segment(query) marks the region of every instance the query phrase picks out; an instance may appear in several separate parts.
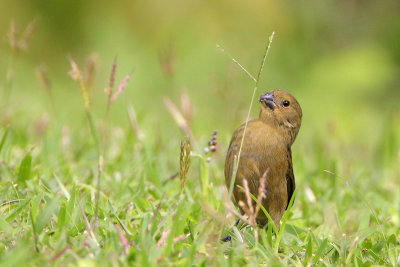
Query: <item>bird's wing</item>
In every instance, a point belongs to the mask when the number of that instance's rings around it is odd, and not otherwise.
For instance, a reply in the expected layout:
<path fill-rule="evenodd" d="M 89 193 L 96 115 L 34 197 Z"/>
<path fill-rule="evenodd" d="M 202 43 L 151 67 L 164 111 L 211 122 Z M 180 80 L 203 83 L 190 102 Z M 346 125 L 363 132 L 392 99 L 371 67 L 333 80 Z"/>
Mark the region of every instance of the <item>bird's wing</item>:
<path fill-rule="evenodd" d="M 225 175 L 227 180 L 230 180 L 231 178 L 234 167 L 233 165 L 235 156 L 238 156 L 243 135 L 244 129 L 245 124 L 242 124 L 234 133 L 230 142 L 229 147 L 227 152 L 225 168 Z M 244 166 L 244 161 L 252 159 L 254 153 L 256 153 L 254 149 L 257 145 L 257 140 L 251 136 L 252 134 L 251 129 L 254 125 L 256 121 L 249 121 L 247 128 L 246 137 L 244 140 L 242 149 L 240 162 L 242 162 L 242 166 Z"/>
<path fill-rule="evenodd" d="M 256 120 L 248 121 L 246 135 L 243 141 L 243 145 L 240 157 L 240 163 L 237 172 L 237 177 L 235 177 L 235 183 L 243 185 L 241 180 L 247 179 L 250 191 L 253 194 L 257 194 L 259 185 L 258 181 L 262 174 L 259 169 L 260 150 L 259 137 L 265 134 L 264 124 Z M 225 174 L 226 184 L 229 189 L 234 169 L 234 160 L 235 156 L 238 156 L 243 135 L 245 123 L 237 129 L 233 135 L 228 149 L 225 166 Z"/>
<path fill-rule="evenodd" d="M 293 193 L 295 189 L 295 180 L 292 163 L 292 156 L 291 149 L 289 146 L 288 151 L 288 169 L 286 175 L 287 186 L 288 200 L 286 210 L 288 206 L 292 197 Z"/>

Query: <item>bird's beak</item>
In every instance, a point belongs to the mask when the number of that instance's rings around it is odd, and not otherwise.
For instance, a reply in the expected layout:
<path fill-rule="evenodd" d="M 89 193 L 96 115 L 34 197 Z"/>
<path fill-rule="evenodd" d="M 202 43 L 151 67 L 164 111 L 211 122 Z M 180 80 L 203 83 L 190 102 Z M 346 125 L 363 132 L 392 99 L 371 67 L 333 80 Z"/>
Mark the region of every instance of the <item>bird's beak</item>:
<path fill-rule="evenodd" d="M 260 96 L 259 101 L 267 106 L 272 110 L 274 110 L 276 106 L 274 102 L 274 97 L 273 93 L 270 92 Z"/>

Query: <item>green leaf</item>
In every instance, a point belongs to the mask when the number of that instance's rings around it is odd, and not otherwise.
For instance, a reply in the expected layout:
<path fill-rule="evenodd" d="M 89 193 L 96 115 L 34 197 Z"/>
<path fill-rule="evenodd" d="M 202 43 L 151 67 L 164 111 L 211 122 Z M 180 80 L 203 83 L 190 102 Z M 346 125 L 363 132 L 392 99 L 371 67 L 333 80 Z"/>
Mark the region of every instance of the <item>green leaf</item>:
<path fill-rule="evenodd" d="M 290 201 L 288 205 L 287 209 L 284 214 L 281 220 L 282 222 L 282 223 L 278 232 L 277 233 L 275 244 L 275 248 L 274 249 L 276 254 L 278 253 L 279 247 L 280 242 L 284 232 L 285 227 L 288 221 L 292 206 L 293 206 L 293 202 L 297 193 L 297 187 L 294 191 Z"/>
<path fill-rule="evenodd" d="M 320 257 L 321 259 L 323 255 L 324 254 L 328 244 L 328 240 L 329 239 L 325 238 L 320 245 L 315 254 L 315 256 L 313 260 L 313 264 L 316 264 Z"/>
<path fill-rule="evenodd" d="M 59 206 L 59 197 L 55 197 L 49 201 L 43 208 L 39 213 L 36 219 L 35 226 L 35 231 L 37 234 L 41 234 L 40 233 L 47 224 L 49 221 L 51 217 Z"/>
<path fill-rule="evenodd" d="M 379 262 L 379 264 L 386 265 L 387 263 L 381 258 L 376 254 L 375 253 L 373 250 L 370 250 L 368 251 L 372 258 L 376 259 L 375 260 Z"/>
<path fill-rule="evenodd" d="M 126 226 L 116 213 L 114 208 L 111 203 L 109 199 L 108 202 L 109 205 L 113 216 L 115 216 L 118 221 L 119 222 L 121 226 L 128 235 L 133 236 L 133 235 Z"/>
<path fill-rule="evenodd" d="M 72 216 L 74 211 L 75 202 L 76 198 L 76 185 L 74 185 L 72 189 L 71 196 L 69 200 L 68 199 L 67 211 L 66 209 L 68 218 L 67 221 L 71 221 L 72 220 Z"/>
<path fill-rule="evenodd" d="M 387 240 L 386 242 L 388 245 L 391 244 L 396 245 L 397 239 L 396 241 L 396 237 L 393 233 Z"/>
<path fill-rule="evenodd" d="M 60 188 L 67 199 L 68 200 L 69 200 L 71 196 L 70 195 L 68 191 L 60 180 L 57 176 L 58 175 L 54 175 L 55 179 L 57 182 Z"/>
<path fill-rule="evenodd" d="M 306 255 L 307 259 L 311 259 L 313 251 L 312 246 L 312 238 L 310 237 L 306 247 Z"/>
<path fill-rule="evenodd" d="M 62 203 L 62 204 L 59 211 L 57 221 L 57 235 L 61 233 L 61 231 L 65 224 L 66 220 L 66 207 L 65 203 Z"/>
<path fill-rule="evenodd" d="M 20 214 L 20 211 L 24 209 L 26 205 L 30 202 L 30 199 L 27 199 L 19 203 L 18 207 L 12 211 L 12 213 L 8 215 L 6 219 L 9 223 L 13 221 L 16 216 Z"/>
<path fill-rule="evenodd" d="M 267 234 L 267 238 L 268 244 L 270 247 L 271 249 L 273 245 L 272 231 L 274 223 L 272 220 L 268 220 Z"/>
<path fill-rule="evenodd" d="M 19 168 L 19 172 L 17 180 L 17 183 L 21 185 L 23 184 L 23 185 L 27 184 L 24 182 L 29 179 L 31 174 L 31 168 L 32 158 L 30 152 L 24 157 L 24 158 L 21 163 Z"/>
<path fill-rule="evenodd" d="M 4 133 L 0 143 L 0 154 L 7 138 L 9 131 L 9 127 L 7 127 Z"/>

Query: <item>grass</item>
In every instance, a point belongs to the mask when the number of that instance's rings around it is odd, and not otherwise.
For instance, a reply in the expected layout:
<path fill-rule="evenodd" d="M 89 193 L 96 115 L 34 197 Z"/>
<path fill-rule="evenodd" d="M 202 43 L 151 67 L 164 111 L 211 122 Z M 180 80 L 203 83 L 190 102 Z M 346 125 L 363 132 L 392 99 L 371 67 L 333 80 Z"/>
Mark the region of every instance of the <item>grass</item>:
<path fill-rule="evenodd" d="M 398 144 L 400 140 L 396 119 L 387 120 L 385 132 L 378 141 L 380 148 L 374 157 L 369 157 L 355 144 L 349 148 L 340 142 L 340 138 L 327 132 L 321 137 L 313 133 L 294 148 L 294 164 L 297 188 L 295 201 L 284 215 L 280 231 L 275 235 L 270 226 L 267 231 L 255 231 L 250 226 L 239 231 L 235 227 L 232 244 L 218 241 L 237 219 L 225 207 L 230 203 L 223 175 L 224 154 L 229 140 L 221 135 L 209 133 L 218 144 L 210 151 L 206 136 L 200 136 L 191 129 L 187 110 L 180 110 L 168 98 L 165 105 L 177 122 L 174 126 L 191 136 L 190 142 L 168 130 L 153 135 L 160 138 L 151 138 L 152 129 L 139 129 L 142 123 L 130 104 L 126 104 L 128 122 L 122 127 L 114 126 L 109 116 L 112 105 L 124 105 L 117 97 L 124 89 L 130 77 L 125 77 L 113 99 L 116 61 L 113 65 L 107 94 L 108 102 L 103 116 L 91 109 L 87 87 L 77 64 L 71 60 L 73 71 L 72 76 L 79 84 L 83 97 L 82 114 L 84 127 L 69 128 L 60 121 L 55 113 L 51 113 L 49 121 L 43 118 L 33 127 L 24 127 L 17 121 L 38 117 L 38 114 L 13 114 L 16 104 L 2 103 L 3 108 L 12 114 L 8 123 L 3 123 L 0 133 L 1 214 L 0 219 L 0 261 L 3 266 L 56 264 L 61 265 L 215 266 L 267 265 L 272 266 L 337 266 L 400 265 L 399 229 L 400 223 L 400 196 L 397 183 L 400 177 Z"/>

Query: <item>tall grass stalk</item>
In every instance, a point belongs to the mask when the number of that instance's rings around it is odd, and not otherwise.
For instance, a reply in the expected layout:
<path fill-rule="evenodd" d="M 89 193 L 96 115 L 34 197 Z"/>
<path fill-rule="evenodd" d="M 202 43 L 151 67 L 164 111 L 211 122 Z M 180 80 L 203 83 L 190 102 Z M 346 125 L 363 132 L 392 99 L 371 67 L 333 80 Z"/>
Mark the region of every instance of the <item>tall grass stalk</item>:
<path fill-rule="evenodd" d="M 241 153 L 246 133 L 247 127 L 249 121 L 252 108 L 254 101 L 255 95 L 258 89 L 259 80 L 265 65 L 266 59 L 270 49 L 275 33 L 274 31 L 269 38 L 268 41 L 260 67 L 258 73 L 253 90 L 253 91 L 247 115 L 245 125 L 243 132 L 243 134 L 240 145 L 239 150 L 237 157 L 237 161 L 236 172 L 237 172 L 239 166 Z M 231 183 L 235 183 L 236 178 L 236 174 L 235 172 L 234 179 Z"/>
<path fill-rule="evenodd" d="M 93 118 L 92 112 L 91 112 L 89 95 L 84 81 L 82 72 L 77 63 L 71 58 L 70 57 L 70 61 L 71 69 L 69 73 L 69 74 L 73 80 L 77 81 L 80 89 L 84 104 L 85 112 L 91 132 L 92 137 L 95 143 L 95 148 L 98 154 L 100 150 L 97 132 Z"/>
<path fill-rule="evenodd" d="M 132 75 L 133 71 L 129 74 L 125 76 L 121 83 L 118 86 L 116 91 L 114 92 L 115 79 L 116 75 L 117 66 L 117 59 L 114 59 L 111 70 L 109 81 L 109 87 L 104 91 L 107 95 L 107 104 L 105 118 L 105 124 L 103 130 L 102 140 L 99 158 L 98 169 L 98 176 L 96 188 L 95 216 L 94 225 L 95 225 L 98 219 L 98 215 L 100 194 L 101 180 L 102 174 L 104 170 L 104 159 L 107 146 L 108 129 L 110 109 L 112 105 L 117 99 L 124 91 Z"/>
<path fill-rule="evenodd" d="M 259 81 L 265 65 L 266 59 L 270 49 L 275 33 L 276 32 L 272 32 L 272 33 L 268 39 L 268 43 L 267 43 L 261 64 L 256 79 L 234 58 L 222 48 L 218 44 L 217 46 L 220 50 L 229 56 L 233 62 L 239 66 L 239 68 L 243 70 L 255 83 L 247 115 L 244 129 L 243 134 L 240 145 L 238 154 L 235 157 L 235 162 L 232 174 L 232 177 L 230 181 L 230 185 L 228 193 L 229 199 L 232 199 L 233 189 L 235 184 L 237 172 L 239 166 L 241 153 L 246 133 L 247 127 L 250 117 L 251 111 L 253 106 L 255 95 L 258 89 Z"/>
<path fill-rule="evenodd" d="M 69 73 L 72 78 L 77 81 L 80 87 L 81 91 L 86 113 L 94 141 L 95 140 L 97 155 L 98 153 L 98 169 L 96 187 L 95 206 L 94 221 L 93 219 L 92 229 L 95 229 L 98 218 L 100 193 L 101 179 L 104 169 L 104 156 L 107 145 L 108 128 L 110 108 L 114 102 L 118 97 L 125 89 L 131 77 L 131 74 L 126 75 L 122 82 L 119 85 L 116 92 L 114 92 L 115 79 L 116 75 L 117 64 L 117 60 L 115 58 L 113 63 L 109 80 L 109 85 L 105 92 L 107 95 L 107 104 L 105 118 L 105 124 L 103 130 L 101 142 L 100 144 L 98 140 L 96 128 L 93 119 L 92 113 L 90 107 L 90 100 L 87 86 L 83 77 L 83 74 L 78 65 L 73 59 L 70 59 L 70 62 L 72 70 Z"/>
<path fill-rule="evenodd" d="M 13 87 L 14 78 L 18 63 L 18 59 L 21 53 L 27 51 L 29 47 L 29 42 L 33 35 L 36 27 L 36 19 L 31 20 L 23 32 L 19 32 L 17 23 L 13 19 L 10 23 L 10 27 L 5 39 L 9 46 L 11 51 L 9 58 L 8 67 L 6 71 L 5 84 L 4 88 L 5 90 L 5 99 L 6 99 L 5 103 L 8 105 Z"/>

